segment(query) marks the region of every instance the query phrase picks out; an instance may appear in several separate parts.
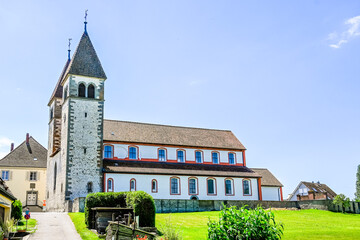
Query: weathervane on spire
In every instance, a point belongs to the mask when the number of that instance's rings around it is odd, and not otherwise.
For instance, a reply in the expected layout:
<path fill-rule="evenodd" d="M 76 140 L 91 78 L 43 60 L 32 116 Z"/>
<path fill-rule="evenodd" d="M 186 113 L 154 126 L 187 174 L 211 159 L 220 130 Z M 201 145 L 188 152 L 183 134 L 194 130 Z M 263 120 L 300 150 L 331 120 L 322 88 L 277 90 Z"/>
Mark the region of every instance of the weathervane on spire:
<path fill-rule="evenodd" d="M 85 12 L 85 16 L 84 19 L 85 19 L 84 23 L 85 25 L 84 24 L 85 30 L 86 33 L 87 31 L 87 17 L 88 13 L 87 15 L 88 10 L 86 8 Z"/>
<path fill-rule="evenodd" d="M 70 56 L 71 48 L 70 50 L 71 42 L 72 38 L 67 39 L 69 40 L 68 45 L 68 58 L 70 61 Z"/>

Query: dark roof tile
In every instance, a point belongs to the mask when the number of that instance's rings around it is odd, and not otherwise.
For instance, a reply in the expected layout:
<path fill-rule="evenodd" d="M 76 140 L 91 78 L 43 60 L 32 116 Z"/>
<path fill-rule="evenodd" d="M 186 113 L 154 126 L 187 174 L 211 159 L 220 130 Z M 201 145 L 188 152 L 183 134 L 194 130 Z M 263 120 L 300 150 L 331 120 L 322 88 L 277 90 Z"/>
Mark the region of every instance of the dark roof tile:
<path fill-rule="evenodd" d="M 171 145 L 190 147 L 190 146 L 199 148 L 204 147 L 221 149 L 244 150 L 246 149 L 230 130 L 220 130 L 184 127 L 173 126 L 153 124 L 122 121 L 108 120 L 104 120 L 104 141 L 113 141 L 150 144 Z"/>
<path fill-rule="evenodd" d="M 29 137 L 29 146 L 31 149 L 31 153 L 29 150 L 27 145 L 25 141 L 12 151 L 0 160 L 0 167 L 26 167 L 43 168 L 47 168 L 47 149 L 45 148 L 32 137 Z M 38 160 L 33 160 L 36 158 Z"/>
<path fill-rule="evenodd" d="M 107 78 L 103 69 L 100 61 L 92 44 L 88 34 L 84 32 L 71 60 L 69 66 L 65 75 L 71 74 L 83 76 L 105 79 Z"/>

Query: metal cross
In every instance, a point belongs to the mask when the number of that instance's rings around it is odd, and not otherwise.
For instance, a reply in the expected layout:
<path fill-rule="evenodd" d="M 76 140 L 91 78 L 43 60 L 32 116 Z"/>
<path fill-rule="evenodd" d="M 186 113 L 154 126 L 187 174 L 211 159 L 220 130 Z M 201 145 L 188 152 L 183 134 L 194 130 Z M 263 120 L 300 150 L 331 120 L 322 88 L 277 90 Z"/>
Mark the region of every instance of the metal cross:
<path fill-rule="evenodd" d="M 84 16 L 85 22 L 87 22 L 87 14 L 88 10 L 85 10 L 85 18 Z"/>
<path fill-rule="evenodd" d="M 67 50 L 72 50 L 70 49 L 71 43 L 72 38 L 67 39 L 69 40 L 68 47 L 70 48 Z"/>

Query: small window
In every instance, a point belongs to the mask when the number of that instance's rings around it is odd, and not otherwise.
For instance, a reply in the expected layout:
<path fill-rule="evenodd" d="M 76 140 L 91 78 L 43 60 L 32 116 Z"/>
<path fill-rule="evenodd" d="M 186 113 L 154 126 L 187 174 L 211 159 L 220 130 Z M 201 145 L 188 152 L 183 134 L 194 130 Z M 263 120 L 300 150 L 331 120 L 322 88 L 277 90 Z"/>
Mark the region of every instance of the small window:
<path fill-rule="evenodd" d="M 171 177 L 173 178 L 170 178 L 171 187 L 170 192 L 171 195 L 179 195 L 180 193 L 180 187 L 179 178 L 175 177 Z"/>
<path fill-rule="evenodd" d="M 86 154 L 87 149 L 85 147 L 84 150 L 84 154 Z"/>
<path fill-rule="evenodd" d="M 235 164 L 235 154 L 233 153 L 229 153 L 228 156 L 229 160 L 229 164 Z"/>
<path fill-rule="evenodd" d="M 84 115 L 85 117 L 86 119 L 87 117 L 87 113 L 86 111 Z"/>
<path fill-rule="evenodd" d="M 151 189 L 152 193 L 157 193 L 158 191 L 158 187 L 157 180 L 155 179 L 153 179 L 151 183 Z"/>
<path fill-rule="evenodd" d="M 79 83 L 78 92 L 78 96 L 81 97 L 85 97 L 85 86 L 82 82 L 80 85 Z"/>
<path fill-rule="evenodd" d="M 231 179 L 226 179 L 225 182 L 225 195 L 231 195 L 235 194 L 233 192 L 233 180 Z"/>
<path fill-rule="evenodd" d="M 184 153 L 184 151 L 182 150 L 178 150 L 177 153 L 177 161 L 180 162 L 185 162 Z"/>
<path fill-rule="evenodd" d="M 210 195 L 216 195 L 216 185 L 215 187 L 216 182 L 215 179 L 211 178 L 207 179 L 207 194 Z"/>
<path fill-rule="evenodd" d="M 212 152 L 212 161 L 214 164 L 218 164 L 219 162 L 219 156 L 218 152 Z"/>
<path fill-rule="evenodd" d="M 130 182 L 130 191 L 136 191 L 136 180 L 135 179 L 131 179 Z"/>
<path fill-rule="evenodd" d="M 95 98 L 95 90 L 94 85 L 90 84 L 88 87 L 88 98 Z"/>
<path fill-rule="evenodd" d="M 106 145 L 104 148 L 104 158 L 111 158 L 113 157 L 112 148 L 113 150 L 112 146 L 110 146 Z"/>
<path fill-rule="evenodd" d="M 158 151 L 158 155 L 159 161 L 166 161 L 166 150 L 164 149 L 159 149 Z"/>
<path fill-rule="evenodd" d="M 189 181 L 189 195 L 196 195 L 198 194 L 197 189 L 197 179 L 195 178 L 190 178 Z"/>
<path fill-rule="evenodd" d="M 108 180 L 107 188 L 108 192 L 110 192 L 114 191 L 113 180 L 114 179 L 110 178 Z"/>
<path fill-rule="evenodd" d="M 54 170 L 54 175 L 53 173 L 54 177 L 53 182 L 54 183 L 53 188 L 54 192 L 56 190 L 56 186 L 57 176 L 57 163 L 55 163 Z"/>
<path fill-rule="evenodd" d="M 54 119 L 53 118 L 53 114 L 54 116 L 53 112 L 53 108 L 51 108 L 50 111 L 50 120 Z"/>
<path fill-rule="evenodd" d="M 250 180 L 245 179 L 244 181 L 243 179 L 243 194 L 246 195 L 251 195 L 251 184 Z"/>
<path fill-rule="evenodd" d="M 2 180 L 7 181 L 11 178 L 9 176 L 9 171 L 8 170 L 4 171 L 6 170 L 2 171 L 2 172 L 1 176 Z"/>
<path fill-rule="evenodd" d="M 196 151 L 195 153 L 195 157 L 196 163 L 202 163 L 202 152 L 200 151 Z"/>
<path fill-rule="evenodd" d="M 87 185 L 87 191 L 88 193 L 92 193 L 93 191 L 93 183 L 92 182 L 88 182 Z"/>
<path fill-rule="evenodd" d="M 36 161 L 39 159 L 35 158 L 32 160 Z"/>
<path fill-rule="evenodd" d="M 37 181 L 37 172 L 30 172 L 30 175 L 29 180 L 32 181 Z"/>
<path fill-rule="evenodd" d="M 138 159 L 137 154 L 137 148 L 135 147 L 130 147 L 129 150 L 129 159 Z"/>
<path fill-rule="evenodd" d="M 67 97 L 68 95 L 68 88 L 66 85 L 66 88 L 64 90 L 64 99 L 63 97 L 64 101 Z"/>

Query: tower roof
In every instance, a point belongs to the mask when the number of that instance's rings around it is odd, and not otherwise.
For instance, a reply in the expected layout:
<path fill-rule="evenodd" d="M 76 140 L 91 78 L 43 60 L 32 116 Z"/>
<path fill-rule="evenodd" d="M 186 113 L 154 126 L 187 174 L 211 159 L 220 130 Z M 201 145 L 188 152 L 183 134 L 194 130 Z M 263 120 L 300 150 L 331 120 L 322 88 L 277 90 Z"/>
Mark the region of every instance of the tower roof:
<path fill-rule="evenodd" d="M 88 33 L 85 31 L 82 36 L 80 41 L 74 53 L 66 72 L 65 76 L 69 74 L 99 78 L 103 79 L 107 78 L 94 48 L 89 37 Z"/>
<path fill-rule="evenodd" d="M 49 107 L 51 103 L 54 98 L 62 98 L 62 94 L 63 88 L 61 84 L 62 81 L 68 68 L 70 61 L 70 59 L 68 59 L 62 71 L 57 83 L 53 92 L 51 96 L 48 104 Z"/>

